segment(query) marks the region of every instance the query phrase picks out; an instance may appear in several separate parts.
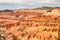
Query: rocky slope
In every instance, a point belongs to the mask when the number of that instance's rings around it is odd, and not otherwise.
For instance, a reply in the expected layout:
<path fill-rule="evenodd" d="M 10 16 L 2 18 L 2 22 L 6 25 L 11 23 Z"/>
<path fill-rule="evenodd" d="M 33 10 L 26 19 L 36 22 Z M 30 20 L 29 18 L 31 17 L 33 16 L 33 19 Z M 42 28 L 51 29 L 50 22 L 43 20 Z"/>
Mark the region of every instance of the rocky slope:
<path fill-rule="evenodd" d="M 5 40 L 13 40 L 13 38 L 15 36 L 17 39 L 16 40 L 18 39 L 18 40 L 58 40 L 56 39 L 58 37 L 58 30 L 60 26 L 60 15 L 59 15 L 60 13 L 59 13 L 60 11 L 58 11 L 56 9 L 58 9 L 58 8 L 53 9 L 51 12 L 47 12 L 47 10 L 26 10 L 24 9 L 22 10 L 22 9 L 21 10 L 15 10 L 11 12 L 2 12 L 0 13 L 0 34 L 4 40 L 5 39 Z M 58 15 L 55 14 L 55 11 Z M 56 12 L 57 11 L 57 12 Z M 14 36 L 13 35 L 14 35 Z"/>

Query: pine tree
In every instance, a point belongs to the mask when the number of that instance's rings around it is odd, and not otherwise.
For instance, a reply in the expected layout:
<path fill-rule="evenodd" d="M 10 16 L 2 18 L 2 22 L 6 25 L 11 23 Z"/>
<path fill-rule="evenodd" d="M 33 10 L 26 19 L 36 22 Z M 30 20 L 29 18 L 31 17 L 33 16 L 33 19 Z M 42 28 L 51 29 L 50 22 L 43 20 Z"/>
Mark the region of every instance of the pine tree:
<path fill-rule="evenodd" d="M 17 37 L 13 35 L 13 40 L 17 40 Z"/>

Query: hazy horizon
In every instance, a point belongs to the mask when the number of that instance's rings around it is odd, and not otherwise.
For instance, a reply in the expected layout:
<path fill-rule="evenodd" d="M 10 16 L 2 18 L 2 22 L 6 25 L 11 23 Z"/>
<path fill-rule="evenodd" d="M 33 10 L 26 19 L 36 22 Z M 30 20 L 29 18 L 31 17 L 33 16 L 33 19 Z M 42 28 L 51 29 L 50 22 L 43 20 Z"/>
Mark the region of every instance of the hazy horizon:
<path fill-rule="evenodd" d="M 0 9 L 14 9 L 27 8 L 35 8 L 45 6 L 56 7 L 60 7 L 60 0 L 0 0 Z"/>

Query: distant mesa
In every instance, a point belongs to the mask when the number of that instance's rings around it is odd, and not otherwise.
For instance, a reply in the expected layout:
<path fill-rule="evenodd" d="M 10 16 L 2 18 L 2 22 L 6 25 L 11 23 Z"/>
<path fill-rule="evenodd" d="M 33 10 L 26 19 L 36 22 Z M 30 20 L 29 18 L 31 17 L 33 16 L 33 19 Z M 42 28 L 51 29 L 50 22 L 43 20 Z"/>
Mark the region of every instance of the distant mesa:
<path fill-rule="evenodd" d="M 12 12 L 12 10 L 6 9 L 4 10 L 0 10 L 0 12 Z"/>
<path fill-rule="evenodd" d="M 60 7 L 52 7 L 42 6 L 44 7 L 40 7 L 33 9 L 36 10 L 49 10 L 46 12 L 51 12 L 53 10 L 59 10 L 60 12 Z"/>
<path fill-rule="evenodd" d="M 39 9 L 44 10 L 53 9 L 55 7 L 51 7 L 43 6 L 44 7 L 39 7 L 34 9 Z"/>

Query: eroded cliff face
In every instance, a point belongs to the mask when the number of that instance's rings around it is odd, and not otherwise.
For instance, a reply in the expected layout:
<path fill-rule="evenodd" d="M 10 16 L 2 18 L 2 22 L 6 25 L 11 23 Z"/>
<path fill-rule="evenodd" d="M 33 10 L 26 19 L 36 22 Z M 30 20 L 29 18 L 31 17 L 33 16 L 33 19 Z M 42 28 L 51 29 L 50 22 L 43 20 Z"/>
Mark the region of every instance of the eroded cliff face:
<path fill-rule="evenodd" d="M 5 39 L 6 40 L 13 40 L 13 39 L 15 35 L 15 39 L 16 38 L 19 40 L 58 40 L 56 39 L 58 36 L 58 30 L 60 26 L 60 15 L 58 16 L 57 14 L 55 17 L 54 12 L 53 14 L 49 14 L 53 12 L 51 12 L 50 13 L 45 10 L 14 10 L 16 11 L 8 12 L 1 12 L 0 15 L 0 25 L 1 31 L 0 35 L 2 36 L 3 35 Z M 58 12 L 57 11 L 57 13 L 58 13 Z M 2 30 L 3 30 L 3 31 L 2 32 Z M 14 35 L 14 36 L 13 37 L 13 35 Z"/>

